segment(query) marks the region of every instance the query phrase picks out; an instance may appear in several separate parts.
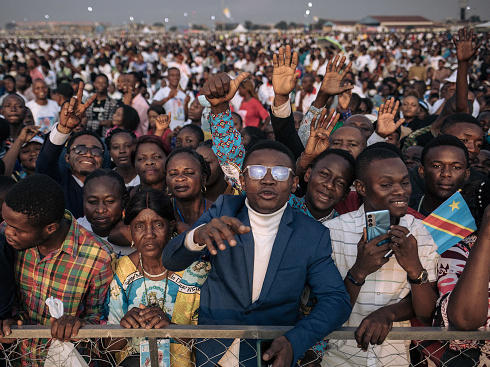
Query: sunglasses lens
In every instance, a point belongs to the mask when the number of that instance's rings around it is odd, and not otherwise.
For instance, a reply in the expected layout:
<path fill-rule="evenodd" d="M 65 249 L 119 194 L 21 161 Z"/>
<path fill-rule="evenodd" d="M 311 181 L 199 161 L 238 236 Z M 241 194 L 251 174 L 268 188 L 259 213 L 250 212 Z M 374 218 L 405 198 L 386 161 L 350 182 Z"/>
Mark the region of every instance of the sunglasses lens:
<path fill-rule="evenodd" d="M 88 149 L 86 146 L 80 145 L 81 146 L 77 146 L 74 148 L 74 152 L 79 155 L 82 155 L 87 153 Z"/>
<path fill-rule="evenodd" d="M 258 179 L 262 179 L 265 175 L 267 171 L 267 168 L 263 166 L 257 165 L 251 165 L 253 166 L 248 166 L 248 171 L 250 178 L 258 180 Z"/>
<path fill-rule="evenodd" d="M 289 169 L 286 167 L 278 166 L 274 166 L 276 167 L 272 167 L 272 175 L 275 180 L 280 181 L 284 181 L 288 179 L 289 175 Z"/>
<path fill-rule="evenodd" d="M 94 156 L 102 156 L 103 152 L 100 148 L 95 147 L 91 149 L 91 154 Z"/>
<path fill-rule="evenodd" d="M 73 150 L 77 155 L 84 155 L 88 153 L 90 150 L 90 154 L 93 156 L 97 156 L 99 157 L 103 155 L 103 150 L 97 147 L 88 148 L 87 146 L 83 145 L 78 145 L 80 146 L 76 146 Z"/>

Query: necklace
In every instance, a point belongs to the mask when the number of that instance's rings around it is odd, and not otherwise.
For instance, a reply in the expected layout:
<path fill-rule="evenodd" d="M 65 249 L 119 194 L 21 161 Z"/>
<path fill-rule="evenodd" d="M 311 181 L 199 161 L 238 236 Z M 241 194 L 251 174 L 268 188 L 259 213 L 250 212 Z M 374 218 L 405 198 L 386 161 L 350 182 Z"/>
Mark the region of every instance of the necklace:
<path fill-rule="evenodd" d="M 159 275 L 153 275 L 148 273 L 144 270 L 141 253 L 140 252 L 139 257 L 140 266 L 143 272 L 143 280 L 145 291 L 146 302 L 148 307 L 159 307 L 165 312 L 164 308 L 166 299 L 168 282 L 168 270 L 166 270 Z M 165 285 L 163 295 L 162 306 L 161 306 L 157 303 L 158 304 L 151 303 L 149 302 L 149 298 L 148 291 L 146 283 L 146 279 L 145 274 L 149 277 L 154 277 L 163 276 L 163 274 L 166 274 L 165 281 Z"/>
<path fill-rule="evenodd" d="M 139 259 L 140 265 L 145 276 L 153 278 L 160 277 L 166 274 L 168 271 L 167 269 L 161 273 L 159 274 L 151 274 L 145 271 L 144 266 L 143 268 L 142 256 L 140 252 L 139 257 Z"/>

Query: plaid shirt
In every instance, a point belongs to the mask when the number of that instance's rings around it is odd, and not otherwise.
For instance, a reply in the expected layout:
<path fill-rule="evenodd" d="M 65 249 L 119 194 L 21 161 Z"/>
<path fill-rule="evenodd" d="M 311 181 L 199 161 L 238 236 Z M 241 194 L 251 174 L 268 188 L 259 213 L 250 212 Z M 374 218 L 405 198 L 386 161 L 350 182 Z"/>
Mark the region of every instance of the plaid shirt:
<path fill-rule="evenodd" d="M 65 314 L 79 317 L 89 323 L 98 323 L 102 312 L 104 303 L 113 275 L 111 264 L 111 257 L 104 243 L 97 237 L 79 225 L 67 210 L 64 217 L 71 222 L 69 231 L 61 247 L 44 257 L 40 257 L 39 250 L 35 247 L 19 252 L 16 261 L 16 273 L 20 302 L 20 311 L 24 318 L 24 323 L 33 324 L 49 325 L 50 315 L 44 300 L 51 296 L 59 299 L 63 302 Z M 21 344 L 22 366 L 42 366 L 47 352 L 46 346 L 49 341 L 45 339 L 24 340 Z"/>
<path fill-rule="evenodd" d="M 115 112 L 118 106 L 118 102 L 115 100 L 107 97 L 104 102 L 103 106 L 98 106 L 96 99 L 93 104 L 89 106 L 86 112 L 87 122 L 87 129 L 96 132 L 105 137 L 105 130 L 111 127 L 100 127 L 100 121 L 110 120 L 112 121 Z"/>

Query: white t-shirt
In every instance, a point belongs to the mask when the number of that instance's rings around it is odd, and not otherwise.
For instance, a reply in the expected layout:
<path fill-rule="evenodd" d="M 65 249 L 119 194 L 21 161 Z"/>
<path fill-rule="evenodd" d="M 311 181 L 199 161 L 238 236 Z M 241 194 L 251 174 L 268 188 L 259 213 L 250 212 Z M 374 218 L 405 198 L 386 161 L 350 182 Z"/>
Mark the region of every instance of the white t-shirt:
<path fill-rule="evenodd" d="M 35 100 L 29 101 L 26 105 L 31 111 L 33 115 L 35 125 L 40 127 L 41 132 L 45 133 L 49 132 L 54 124 L 58 122 L 59 116 L 60 107 L 55 101 L 48 99 L 48 103 L 45 105 L 39 105 Z"/>
<path fill-rule="evenodd" d="M 180 90 L 178 90 L 177 95 L 173 98 L 167 101 L 163 106 L 163 107 L 168 115 L 169 111 L 171 114 L 171 120 L 170 127 L 173 131 L 177 126 L 184 126 L 186 122 L 185 118 L 184 103 L 186 96 L 186 94 Z M 154 101 L 161 101 L 169 95 L 171 90 L 170 87 L 164 87 L 157 92 L 153 98 Z M 190 102 L 193 100 L 192 94 Z"/>
<path fill-rule="evenodd" d="M 104 237 L 98 236 L 100 238 L 109 243 L 111 248 L 113 249 L 113 251 L 117 256 L 118 257 L 127 256 L 134 252 L 135 248 L 134 247 L 126 246 L 121 246 L 113 244 L 108 241 L 108 237 Z M 78 224 L 97 236 L 92 230 L 92 227 L 90 223 L 86 217 L 85 216 L 77 219 Z"/>

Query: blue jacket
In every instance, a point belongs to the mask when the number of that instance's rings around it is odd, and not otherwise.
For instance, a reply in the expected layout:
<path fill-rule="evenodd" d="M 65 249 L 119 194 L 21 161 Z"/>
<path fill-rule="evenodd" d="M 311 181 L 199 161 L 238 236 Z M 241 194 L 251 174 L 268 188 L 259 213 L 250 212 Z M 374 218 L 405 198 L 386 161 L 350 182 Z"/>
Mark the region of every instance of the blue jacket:
<path fill-rule="evenodd" d="M 351 311 L 350 300 L 342 279 L 331 257 L 331 243 L 328 229 L 313 219 L 306 216 L 296 209 L 287 206 L 282 217 L 272 251 L 267 271 L 259 298 L 255 303 L 251 303 L 254 259 L 254 241 L 252 232 L 236 236 L 237 245 L 210 258 L 212 268 L 206 281 L 202 287 L 199 314 L 199 325 L 270 325 L 295 326 L 285 334 L 292 346 L 294 353 L 293 363 L 318 341 L 344 323 L 348 318 Z M 249 218 L 244 196 L 222 195 L 208 211 L 194 224 L 194 228 L 217 217 L 226 216 L 235 217 L 246 225 L 250 225 Z M 184 245 L 186 232 L 168 242 L 163 252 L 163 265 L 171 271 L 179 271 L 186 268 L 202 256 L 207 250 L 197 252 L 188 250 Z M 215 366 L 232 340 L 218 341 L 209 340 L 200 344 L 198 350 L 202 353 L 197 353 L 197 366 Z M 306 285 L 310 286 L 318 301 L 310 314 L 303 318 L 300 312 L 300 297 Z M 240 361 L 246 366 L 256 365 L 255 352 L 250 346 L 255 342 L 242 343 L 240 349 Z"/>

